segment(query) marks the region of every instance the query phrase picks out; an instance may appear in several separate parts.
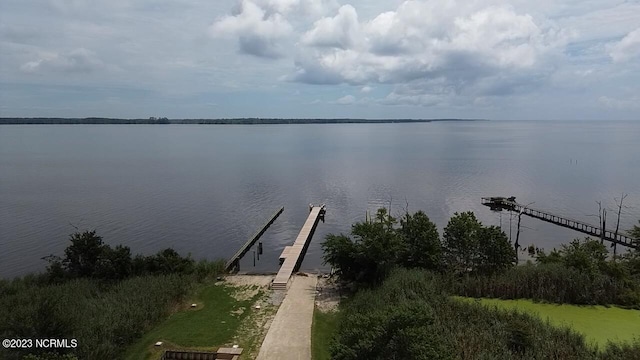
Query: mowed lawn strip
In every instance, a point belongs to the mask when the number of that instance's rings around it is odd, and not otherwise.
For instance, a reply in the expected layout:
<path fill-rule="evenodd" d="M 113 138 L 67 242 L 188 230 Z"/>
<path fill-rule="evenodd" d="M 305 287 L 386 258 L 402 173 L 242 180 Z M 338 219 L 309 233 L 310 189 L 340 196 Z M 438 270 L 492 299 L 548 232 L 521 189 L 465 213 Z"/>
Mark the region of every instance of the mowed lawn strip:
<path fill-rule="evenodd" d="M 153 346 L 159 340 L 174 347 L 181 348 L 216 350 L 219 346 L 224 345 L 232 340 L 242 320 L 252 311 L 251 305 L 261 294 L 259 293 L 250 299 L 239 301 L 234 298 L 233 294 L 240 289 L 225 285 L 208 285 L 199 291 L 194 300 L 190 300 L 186 305 L 193 303 L 197 304 L 197 308 L 187 308 L 172 315 L 162 323 L 143 336 L 143 338 L 131 347 L 124 357 L 127 359 L 136 360 L 153 358 L 161 353 L 163 349 L 158 349 Z"/>
<path fill-rule="evenodd" d="M 312 328 L 311 347 L 313 360 L 330 360 L 331 358 L 329 348 L 332 338 L 337 328 L 338 315 L 336 311 L 328 312 L 323 312 L 316 307 L 314 310 Z"/>
<path fill-rule="evenodd" d="M 635 338 L 640 339 L 640 310 L 629 310 L 616 307 L 594 306 L 582 306 L 562 304 L 537 303 L 531 300 L 505 300 L 484 298 L 480 299 L 455 297 L 465 301 L 478 301 L 484 305 L 506 309 L 514 309 L 536 315 L 556 326 L 567 326 L 585 335 L 587 343 L 596 344 L 602 349 L 608 341 L 619 343 L 631 341 Z"/>

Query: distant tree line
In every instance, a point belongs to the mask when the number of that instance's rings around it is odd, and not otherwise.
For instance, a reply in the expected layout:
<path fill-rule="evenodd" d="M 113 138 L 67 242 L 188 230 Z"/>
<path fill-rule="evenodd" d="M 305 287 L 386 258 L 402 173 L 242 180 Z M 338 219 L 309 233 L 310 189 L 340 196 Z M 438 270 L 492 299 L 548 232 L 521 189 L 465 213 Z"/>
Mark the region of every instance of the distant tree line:
<path fill-rule="evenodd" d="M 86 118 L 0 118 L 0 125 L 41 124 L 120 124 L 178 124 L 243 125 L 274 124 L 334 124 L 357 123 L 423 123 L 435 121 L 478 121 L 474 119 L 382 119 L 378 120 L 368 119 L 352 119 L 346 118 L 332 119 L 320 118 L 310 119 L 264 118 L 231 118 L 209 119 L 169 119 L 165 117 L 151 117 L 147 119 L 125 119 L 94 117 Z"/>
<path fill-rule="evenodd" d="M 35 124 L 44 125 L 62 125 L 85 124 L 94 124 L 98 125 L 105 124 L 111 124 L 115 125 L 124 124 L 169 124 L 172 122 L 166 117 L 161 118 L 151 117 L 147 119 L 119 119 L 95 117 L 90 117 L 88 118 L 0 118 L 0 125 L 31 125 Z"/>
<path fill-rule="evenodd" d="M 383 119 L 379 120 L 365 119 L 351 119 L 347 118 L 335 119 L 322 119 L 324 118 L 308 119 L 266 118 L 232 118 L 230 119 L 190 119 L 174 120 L 171 122 L 178 124 L 219 124 L 242 125 L 276 124 L 334 124 L 357 123 L 422 123 L 441 120 L 411 119 Z"/>

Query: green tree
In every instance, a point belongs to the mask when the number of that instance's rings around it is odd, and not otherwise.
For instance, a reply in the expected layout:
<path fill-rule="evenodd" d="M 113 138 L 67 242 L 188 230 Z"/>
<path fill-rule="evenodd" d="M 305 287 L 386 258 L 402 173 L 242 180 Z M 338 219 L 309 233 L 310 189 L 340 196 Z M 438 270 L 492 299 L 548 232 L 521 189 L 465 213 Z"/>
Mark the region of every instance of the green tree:
<path fill-rule="evenodd" d="M 352 226 L 351 237 L 340 235 L 328 235 L 322 245 L 325 263 L 330 264 L 343 275 L 344 280 L 368 283 L 375 283 L 381 281 L 392 268 L 398 264 L 403 247 L 402 238 L 394 228 L 396 220 L 387 213 L 386 209 L 378 209 L 374 222 L 358 222 Z"/>
<path fill-rule="evenodd" d="M 448 223 L 444 230 L 443 241 L 444 258 L 446 266 L 451 270 L 458 273 L 472 271 L 476 268 L 478 257 L 478 236 L 482 226 L 475 216 L 474 212 L 465 212 L 461 213 L 455 213 Z"/>
<path fill-rule="evenodd" d="M 132 260 L 130 248 L 126 246 L 118 245 L 112 249 L 111 247 L 105 246 L 96 267 L 94 276 L 97 277 L 106 279 L 117 280 L 126 278 L 132 275 Z"/>
<path fill-rule="evenodd" d="M 70 235 L 71 245 L 65 249 L 65 257 L 62 263 L 68 272 L 75 277 L 90 277 L 94 275 L 98 262 L 103 254 L 105 247 L 101 237 L 97 235 L 95 230 L 90 231 L 77 232 Z"/>
<path fill-rule="evenodd" d="M 554 248 L 548 255 L 543 249 L 535 248 L 535 255 L 536 263 L 541 264 L 563 264 L 563 259 L 561 253 Z"/>
<path fill-rule="evenodd" d="M 465 212 L 463 213 L 455 213 L 444 230 L 443 242 L 444 260 L 448 268 L 455 273 L 463 273 L 476 272 L 486 274 L 490 274 L 504 270 L 514 265 L 516 253 L 503 231 L 494 226 L 485 227 L 478 221 L 473 212 Z"/>
<path fill-rule="evenodd" d="M 383 280 L 390 270 L 398 263 L 401 251 L 403 247 L 402 240 L 393 227 L 397 220 L 390 216 L 385 208 L 380 208 L 376 214 L 375 221 L 371 222 L 357 223 L 352 226 L 352 234 L 355 238 L 356 250 L 356 262 L 360 268 L 360 272 L 358 276 L 358 281 L 368 283 L 375 283 Z"/>
<path fill-rule="evenodd" d="M 573 240 L 569 245 L 563 244 L 559 252 L 562 258 L 563 264 L 568 267 L 572 267 L 576 269 L 587 273 L 593 276 L 607 268 L 606 260 L 608 255 L 607 247 L 599 241 L 587 237 L 582 241 L 578 239 Z"/>
<path fill-rule="evenodd" d="M 505 233 L 498 227 L 494 226 L 482 227 L 478 232 L 478 247 L 479 257 L 477 265 L 479 272 L 485 274 L 491 274 L 503 271 L 515 265 L 516 257 L 516 253 L 513 247 L 509 241 Z"/>
<path fill-rule="evenodd" d="M 437 228 L 424 212 L 420 211 L 413 214 L 406 213 L 400 220 L 400 227 L 399 232 L 402 237 L 404 247 L 402 256 L 404 265 L 411 267 L 430 269 L 439 269 L 442 259 L 442 248 Z"/>
<path fill-rule="evenodd" d="M 630 232 L 630 233 L 634 238 L 639 239 L 640 239 L 640 226 L 638 225 L 634 225 L 633 229 Z M 638 220 L 639 224 L 640 224 L 640 219 L 639 222 Z"/>
<path fill-rule="evenodd" d="M 325 241 L 322 244 L 324 264 L 331 264 L 331 265 L 338 276 L 345 281 L 356 281 L 359 271 L 356 264 L 357 258 L 357 249 L 355 244 L 349 237 L 342 234 L 338 235 L 328 234 Z"/>
<path fill-rule="evenodd" d="M 640 253 L 640 226 L 636 225 L 634 225 L 634 226 L 629 232 L 631 236 L 635 239 L 635 244 L 637 245 L 636 252 Z M 640 221 L 639 219 L 639 223 L 640 225 Z"/>
<path fill-rule="evenodd" d="M 195 263 L 189 256 L 185 257 L 180 256 L 176 251 L 170 248 L 168 248 L 158 252 L 155 256 L 151 256 L 147 257 L 147 266 L 146 271 L 153 274 L 189 273 L 193 271 Z"/>

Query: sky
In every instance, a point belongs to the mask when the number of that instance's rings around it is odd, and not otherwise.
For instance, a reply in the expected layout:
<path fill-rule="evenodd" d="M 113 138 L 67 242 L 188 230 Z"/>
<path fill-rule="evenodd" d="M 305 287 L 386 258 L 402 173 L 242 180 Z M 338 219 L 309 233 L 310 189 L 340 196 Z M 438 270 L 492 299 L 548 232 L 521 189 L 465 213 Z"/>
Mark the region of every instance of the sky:
<path fill-rule="evenodd" d="M 90 117 L 146 118 L 150 117 L 187 118 L 270 117 L 299 118 L 477 118 L 503 120 L 640 120 L 640 0 L 383 0 L 28 0 L 1 0 L 0 5 L 0 117 Z"/>

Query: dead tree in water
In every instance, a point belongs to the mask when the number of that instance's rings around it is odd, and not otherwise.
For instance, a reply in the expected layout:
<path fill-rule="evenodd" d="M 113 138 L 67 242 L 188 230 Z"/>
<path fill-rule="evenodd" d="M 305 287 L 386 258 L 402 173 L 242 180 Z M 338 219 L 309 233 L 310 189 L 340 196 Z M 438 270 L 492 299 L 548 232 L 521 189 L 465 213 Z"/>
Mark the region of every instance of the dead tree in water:
<path fill-rule="evenodd" d="M 599 201 L 595 202 L 598 204 L 599 208 L 599 214 L 598 212 L 600 230 L 601 234 L 601 244 L 603 244 L 604 243 L 606 227 L 606 220 L 607 210 L 606 208 L 602 209 L 602 203 Z"/>
<path fill-rule="evenodd" d="M 531 202 L 530 204 L 524 205 L 518 214 L 517 231 L 516 236 L 516 240 L 514 244 L 514 248 L 516 252 L 516 261 L 519 261 L 518 251 L 520 247 L 519 244 L 519 239 L 521 223 L 521 218 L 524 212 L 527 208 L 529 206 L 535 203 Z"/>
<path fill-rule="evenodd" d="M 628 194 L 626 194 L 622 193 L 619 203 L 616 199 L 616 203 L 618 206 L 617 218 L 616 227 L 614 234 L 614 238 L 617 239 L 619 228 L 620 223 L 621 211 L 623 207 L 623 203 Z M 617 243 L 613 242 L 614 254 L 614 258 L 615 258 L 617 251 Z"/>

